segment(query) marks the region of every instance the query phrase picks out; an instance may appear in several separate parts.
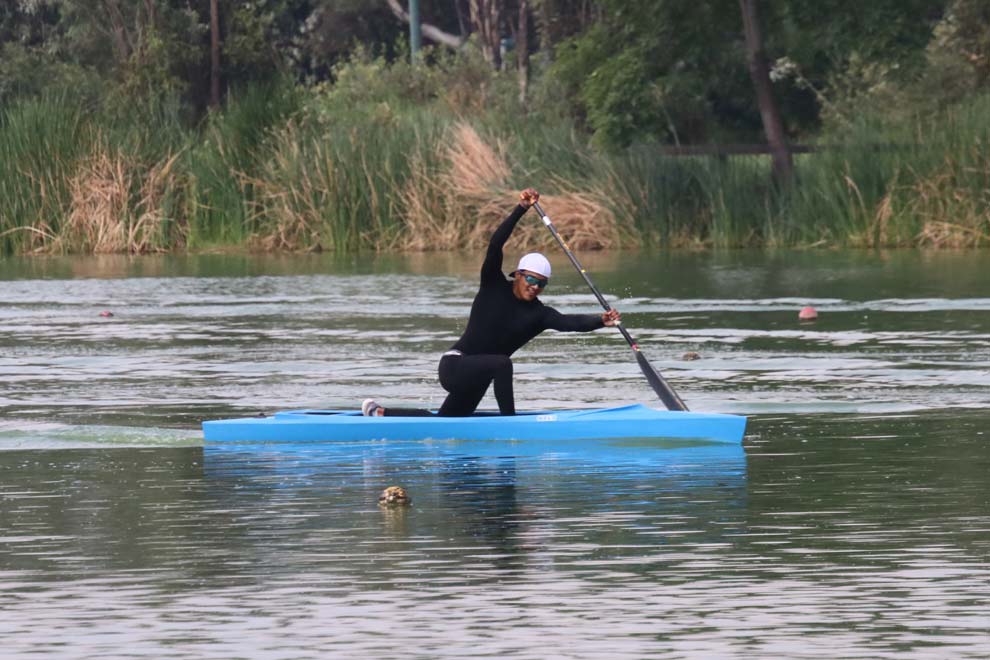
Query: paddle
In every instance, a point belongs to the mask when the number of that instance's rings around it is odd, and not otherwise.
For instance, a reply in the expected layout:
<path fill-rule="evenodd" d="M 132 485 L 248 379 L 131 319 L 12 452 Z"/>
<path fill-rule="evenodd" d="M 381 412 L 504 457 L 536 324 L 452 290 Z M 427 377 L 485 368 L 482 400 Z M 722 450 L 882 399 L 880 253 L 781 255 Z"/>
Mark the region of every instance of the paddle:
<path fill-rule="evenodd" d="M 666 407 L 670 410 L 687 411 L 688 409 L 680 398 L 641 352 L 635 340 L 621 324 L 617 322 L 617 327 L 633 351 L 641 369 L 647 380 Z M 611 310 L 611 306 L 597 289 L 585 271 L 559 234 L 549 217 L 538 203 L 533 204 L 544 223 L 576 269 L 583 278 L 603 308 L 607 311 Z"/>

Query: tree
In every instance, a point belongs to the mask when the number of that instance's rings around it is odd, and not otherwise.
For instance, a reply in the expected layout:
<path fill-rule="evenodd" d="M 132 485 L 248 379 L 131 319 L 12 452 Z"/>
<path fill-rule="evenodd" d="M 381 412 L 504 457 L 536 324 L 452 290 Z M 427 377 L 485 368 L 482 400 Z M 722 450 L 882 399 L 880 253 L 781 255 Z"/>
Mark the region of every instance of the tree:
<path fill-rule="evenodd" d="M 583 33 L 596 23 L 604 19 L 601 4 L 593 0 L 535 0 L 533 4 L 534 21 L 540 38 L 540 47 L 548 52 L 565 40 Z"/>
<path fill-rule="evenodd" d="M 782 183 L 791 180 L 793 173 L 793 162 L 776 101 L 773 93 L 765 51 L 756 0 L 739 0 L 741 10 L 747 60 L 749 72 L 752 79 L 765 134 L 771 153 L 775 180 Z"/>
<path fill-rule="evenodd" d="M 747 44 L 739 4 L 718 0 L 610 0 L 542 0 L 535 14 L 544 44 L 553 31 L 553 72 L 579 117 L 602 145 L 622 146 L 635 141 L 685 142 L 753 141 L 765 138 L 764 125 L 748 65 Z M 758 3 L 764 62 L 768 64 L 785 57 L 797 65 L 803 78 L 776 77 L 772 87 L 784 136 L 793 137 L 819 129 L 823 98 L 829 98 L 830 87 L 852 67 L 864 64 L 888 71 L 909 82 L 925 64 L 925 48 L 949 1 L 987 6 L 984 0 L 791 0 L 780 3 Z M 566 19 L 546 11 L 551 6 L 572 8 Z M 580 13 L 576 7 L 594 6 Z"/>
<path fill-rule="evenodd" d="M 478 38 L 479 45 L 483 56 L 495 69 L 500 69 L 502 64 L 501 57 L 501 32 L 502 0 L 469 0 L 470 16 L 473 29 Z"/>
<path fill-rule="evenodd" d="M 210 104 L 214 109 L 220 107 L 221 97 L 220 64 L 221 48 L 220 50 L 219 0 L 210 0 L 211 67 Z"/>
<path fill-rule="evenodd" d="M 635 141 L 698 142 L 719 140 L 727 133 L 756 136 L 760 121 L 751 101 L 751 86 L 736 48 L 741 38 L 738 13 L 724 11 L 726 3 L 715 0 L 698 0 L 690 4 L 677 0 L 600 0 L 600 18 L 584 31 L 556 45 L 552 72 L 578 113 L 601 145 L 623 146 Z"/>
<path fill-rule="evenodd" d="M 517 57 L 517 70 L 519 90 L 519 104 L 525 103 L 527 95 L 529 79 L 529 19 L 530 9 L 528 0 L 519 0 L 518 20 L 514 34 L 514 38 Z"/>

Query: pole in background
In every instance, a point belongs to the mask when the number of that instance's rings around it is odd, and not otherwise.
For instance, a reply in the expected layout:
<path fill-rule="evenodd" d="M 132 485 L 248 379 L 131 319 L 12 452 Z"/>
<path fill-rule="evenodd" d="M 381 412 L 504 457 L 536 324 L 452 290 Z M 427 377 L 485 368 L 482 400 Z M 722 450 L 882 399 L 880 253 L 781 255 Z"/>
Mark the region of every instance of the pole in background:
<path fill-rule="evenodd" d="M 421 44 L 421 30 L 419 6 L 419 0 L 409 0 L 409 12 L 410 38 L 411 62 L 416 63 L 419 59 Z"/>

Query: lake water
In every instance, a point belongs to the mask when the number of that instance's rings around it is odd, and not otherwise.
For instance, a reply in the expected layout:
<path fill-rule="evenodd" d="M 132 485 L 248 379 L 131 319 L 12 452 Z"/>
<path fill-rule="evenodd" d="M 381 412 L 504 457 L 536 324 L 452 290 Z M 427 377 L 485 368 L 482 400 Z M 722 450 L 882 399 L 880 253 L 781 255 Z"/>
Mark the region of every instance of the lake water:
<path fill-rule="evenodd" d="M 475 288 L 478 255 L 82 258 L 0 259 L 0 633 L 4 657 L 196 658 L 457 657 L 582 658 L 988 658 L 990 642 L 990 252 L 701 252 L 585 254 L 581 258 L 648 356 L 693 410 L 743 413 L 751 418 L 743 447 L 655 447 L 635 444 L 604 459 L 578 452 L 531 453 L 509 445 L 497 459 L 425 443 L 381 443 L 295 450 L 271 445 L 244 451 L 203 445 L 200 421 L 298 407 L 354 408 L 368 395 L 387 403 L 437 406 L 443 398 L 435 376 L 437 357 L 460 335 Z M 523 409 L 658 403 L 618 332 L 604 330 L 584 335 L 547 333 L 516 355 L 516 406 Z M 594 312 L 596 302 L 563 258 L 553 258 L 556 276 L 542 298 L 563 311 Z M 380 510 L 377 493 L 397 483 L 414 497 L 408 509 Z M 800 324 L 796 312 L 809 303 L 820 311 L 819 321 Z"/>

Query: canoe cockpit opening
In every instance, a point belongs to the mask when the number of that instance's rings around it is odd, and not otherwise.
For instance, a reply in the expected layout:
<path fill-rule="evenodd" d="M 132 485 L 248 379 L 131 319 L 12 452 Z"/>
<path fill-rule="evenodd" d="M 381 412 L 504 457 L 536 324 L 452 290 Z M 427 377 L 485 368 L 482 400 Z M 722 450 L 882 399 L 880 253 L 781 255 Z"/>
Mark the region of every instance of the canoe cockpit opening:
<path fill-rule="evenodd" d="M 301 412 L 300 414 L 316 416 L 362 416 L 362 412 L 360 410 L 354 411 L 344 411 L 322 410 L 306 410 Z"/>
<path fill-rule="evenodd" d="M 303 410 L 299 414 L 317 416 L 346 416 L 350 417 L 357 416 L 362 416 L 361 410 L 353 411 L 313 410 Z M 469 417 L 476 418 L 502 417 L 498 411 L 477 411 Z M 530 412 L 517 412 L 515 417 L 523 417 L 547 414 L 543 412 L 534 411 Z"/>

